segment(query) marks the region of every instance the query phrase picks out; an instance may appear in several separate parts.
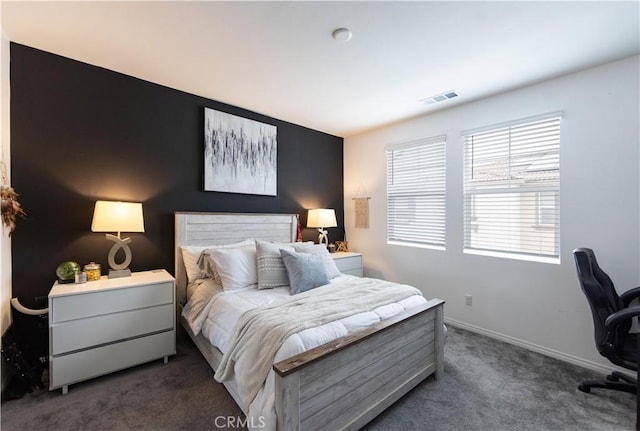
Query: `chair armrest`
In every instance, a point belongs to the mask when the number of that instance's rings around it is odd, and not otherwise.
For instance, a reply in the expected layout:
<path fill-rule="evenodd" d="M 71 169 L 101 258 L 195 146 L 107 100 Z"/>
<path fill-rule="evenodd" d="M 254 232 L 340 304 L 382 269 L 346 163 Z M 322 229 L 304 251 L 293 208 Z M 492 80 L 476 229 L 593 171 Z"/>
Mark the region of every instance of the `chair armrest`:
<path fill-rule="evenodd" d="M 635 306 L 631 307 L 625 308 L 617 312 L 610 315 L 605 321 L 605 327 L 610 331 L 614 330 L 617 325 L 624 321 L 640 315 L 640 306 Z"/>
<path fill-rule="evenodd" d="M 620 298 L 623 302 L 626 308 L 627 307 L 628 307 L 631 301 L 636 298 L 640 297 L 640 287 L 636 287 L 636 288 L 631 289 L 623 293 L 619 296 Z"/>

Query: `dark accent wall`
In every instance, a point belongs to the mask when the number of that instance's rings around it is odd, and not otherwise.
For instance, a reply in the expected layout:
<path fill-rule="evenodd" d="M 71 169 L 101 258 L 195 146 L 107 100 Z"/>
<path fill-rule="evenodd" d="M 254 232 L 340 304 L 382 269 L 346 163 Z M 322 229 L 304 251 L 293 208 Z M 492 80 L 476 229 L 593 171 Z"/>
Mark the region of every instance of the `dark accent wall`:
<path fill-rule="evenodd" d="M 108 252 L 113 243 L 105 239 L 104 234 L 90 231 L 95 200 L 142 201 L 145 220 L 145 233 L 126 234 L 132 238 L 132 271 L 163 268 L 173 273 L 174 211 L 299 213 L 304 227 L 307 209 L 317 207 L 335 208 L 339 226 L 329 231 L 330 240 L 343 239 L 343 139 L 263 115 L 18 44 L 11 43 L 11 142 L 12 184 L 28 217 L 19 220 L 12 238 L 13 294 L 27 305 L 35 305 L 34 297 L 46 295 L 55 279 L 55 269 L 62 261 L 73 260 L 82 265 L 91 261 L 99 262 L 106 274 Z M 215 109 L 277 126 L 278 156 L 278 191 L 276 197 L 203 191 L 204 107 Z M 317 238 L 313 230 L 305 230 L 305 238 Z"/>

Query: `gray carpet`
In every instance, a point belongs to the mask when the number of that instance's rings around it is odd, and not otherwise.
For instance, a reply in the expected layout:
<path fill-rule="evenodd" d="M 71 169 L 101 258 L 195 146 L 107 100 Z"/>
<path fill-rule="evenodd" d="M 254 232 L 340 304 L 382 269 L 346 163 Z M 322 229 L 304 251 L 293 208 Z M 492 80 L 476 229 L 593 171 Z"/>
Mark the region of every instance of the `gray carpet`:
<path fill-rule="evenodd" d="M 602 377 L 590 371 L 504 343 L 462 330 L 450 328 L 445 349 L 445 378 L 439 381 L 429 378 L 364 428 L 368 431 L 406 430 L 461 431 L 531 431 L 585 430 L 604 431 L 633 430 L 635 423 L 635 395 L 595 389 L 590 395 L 577 391 L 577 384 L 584 379 Z M 241 413 L 223 387 L 212 379 L 213 372 L 185 334 L 181 332 L 178 338 L 178 354 L 166 365 L 158 361 L 71 386 L 67 395 L 62 396 L 59 391 L 41 391 L 27 394 L 24 398 L 3 403 L 0 410 L 2 430 L 205 430 L 236 429 L 231 422 Z"/>
<path fill-rule="evenodd" d="M 466 430 L 499 431 L 541 431 L 578 430 L 608 431 L 635 430 L 636 395 L 612 391 L 594 389 L 589 395 L 579 391 L 576 386 L 584 380 L 605 378 L 604 376 L 528 350 L 466 331 L 449 327 L 447 342 L 445 346 L 445 378 L 438 381 L 431 379 L 425 381 L 364 428 L 369 431 L 409 430 L 460 431 Z"/>

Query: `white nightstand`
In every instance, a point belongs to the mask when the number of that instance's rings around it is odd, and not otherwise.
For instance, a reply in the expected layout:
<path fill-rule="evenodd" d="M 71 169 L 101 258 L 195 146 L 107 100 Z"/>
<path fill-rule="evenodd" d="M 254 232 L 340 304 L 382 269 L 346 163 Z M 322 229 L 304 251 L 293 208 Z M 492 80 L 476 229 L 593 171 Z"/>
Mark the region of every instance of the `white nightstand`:
<path fill-rule="evenodd" d="M 104 276 L 99 280 L 91 281 L 81 284 L 54 284 L 48 296 L 49 312 L 49 390 L 62 388 L 62 393 L 67 394 L 68 385 L 153 360 L 161 358 L 167 363 L 168 356 L 176 353 L 175 336 L 175 279 L 163 269 L 134 273 L 129 277 L 110 279 Z"/>
<path fill-rule="evenodd" d="M 334 259 L 337 267 L 343 274 L 347 274 L 356 276 L 361 277 L 363 276 L 363 257 L 361 253 L 349 252 L 336 252 L 331 254 L 332 258 Z"/>

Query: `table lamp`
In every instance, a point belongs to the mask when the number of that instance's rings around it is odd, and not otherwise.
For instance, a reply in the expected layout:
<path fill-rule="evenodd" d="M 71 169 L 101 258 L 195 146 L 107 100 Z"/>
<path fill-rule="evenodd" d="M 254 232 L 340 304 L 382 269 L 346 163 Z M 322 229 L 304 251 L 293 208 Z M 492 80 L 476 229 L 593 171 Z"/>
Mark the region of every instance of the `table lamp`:
<path fill-rule="evenodd" d="M 127 238 L 121 239 L 120 232 L 144 232 L 144 222 L 143 217 L 142 204 L 138 203 L 107 201 L 96 201 L 91 229 L 94 232 L 117 232 L 117 236 L 110 234 L 106 234 L 106 238 L 115 242 L 108 255 L 108 261 L 110 268 L 108 278 L 115 278 L 131 276 L 131 272 L 128 267 L 132 259 L 132 255 L 129 246 L 131 239 Z M 121 249 L 125 252 L 125 259 L 120 263 L 115 262 L 116 253 Z"/>
<path fill-rule="evenodd" d="M 337 223 L 334 209 L 312 209 L 308 211 L 307 227 L 312 228 L 317 228 L 319 232 L 318 242 L 328 245 L 328 232 L 323 228 L 332 227 L 337 227 Z"/>

